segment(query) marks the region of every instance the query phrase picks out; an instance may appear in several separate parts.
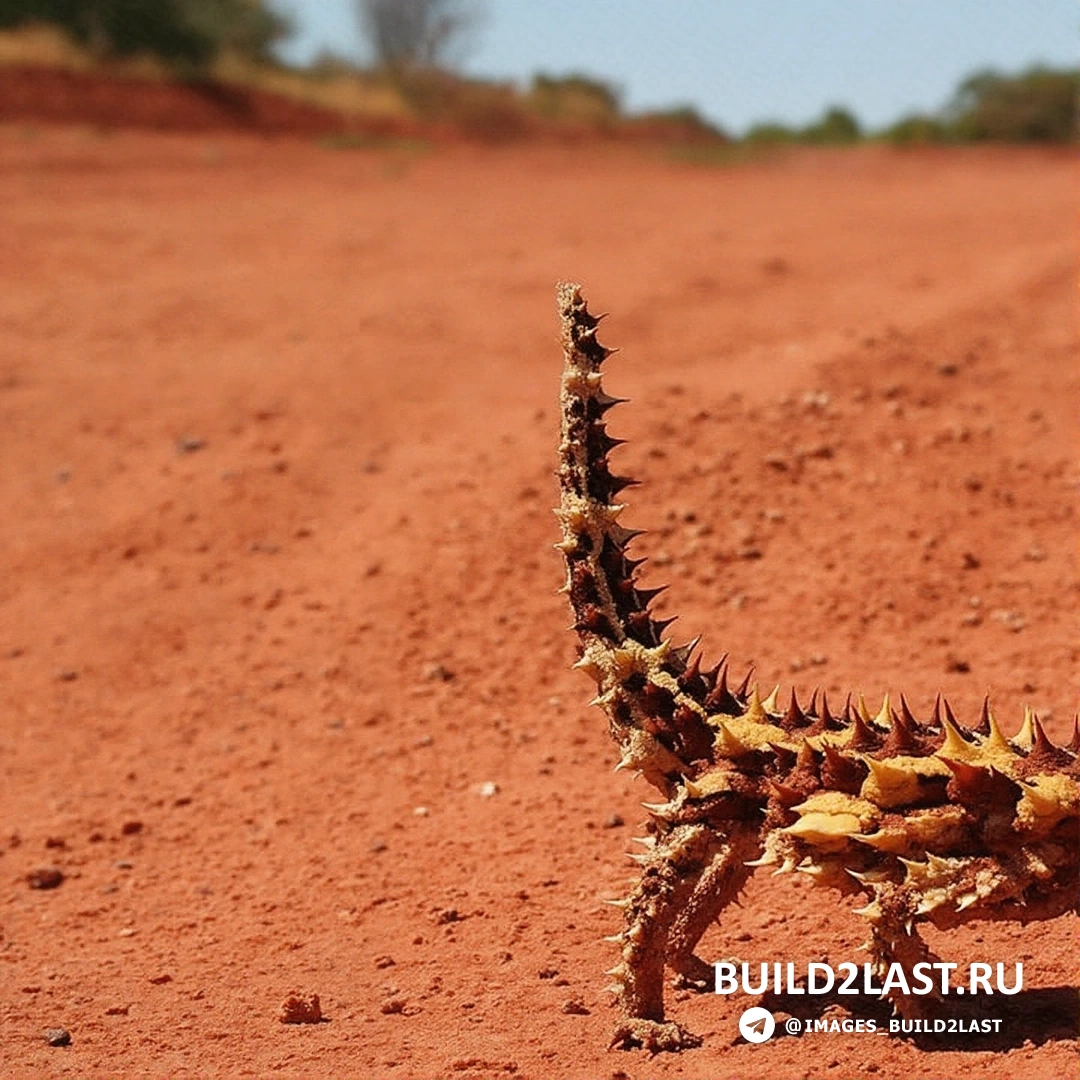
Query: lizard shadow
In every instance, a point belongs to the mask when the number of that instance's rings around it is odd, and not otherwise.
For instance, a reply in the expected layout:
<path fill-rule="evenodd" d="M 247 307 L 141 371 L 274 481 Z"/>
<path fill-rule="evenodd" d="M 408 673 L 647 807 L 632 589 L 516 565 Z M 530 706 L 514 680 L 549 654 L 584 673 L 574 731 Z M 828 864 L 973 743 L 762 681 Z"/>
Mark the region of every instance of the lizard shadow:
<path fill-rule="evenodd" d="M 923 1021 L 923 1025 L 935 1026 L 935 1018 L 944 1021 L 946 1029 L 939 1031 L 913 1031 L 910 1022 L 904 1023 L 895 1018 L 888 1000 L 860 996 L 857 1003 L 857 1019 L 874 1021 L 876 1031 L 907 1040 L 923 1051 L 1005 1051 L 1028 1044 L 1041 1045 L 1056 1041 L 1075 1041 L 1080 1030 L 1080 988 L 1073 986 L 1025 989 L 1014 995 L 975 999 L 950 995 L 949 1000 L 936 1003 L 929 1021 Z M 835 1021 L 842 1025 L 844 1018 L 852 1016 L 853 999 L 835 992 L 812 996 L 770 992 L 760 998 L 759 1004 L 773 1012 L 799 1019 L 805 1028 L 809 1021 Z M 785 1032 L 783 1023 L 778 1021 L 776 1036 L 795 1037 Z M 949 1021 L 958 1021 L 960 1030 L 948 1031 Z M 890 1029 L 890 1021 L 902 1024 L 899 1030 Z"/>

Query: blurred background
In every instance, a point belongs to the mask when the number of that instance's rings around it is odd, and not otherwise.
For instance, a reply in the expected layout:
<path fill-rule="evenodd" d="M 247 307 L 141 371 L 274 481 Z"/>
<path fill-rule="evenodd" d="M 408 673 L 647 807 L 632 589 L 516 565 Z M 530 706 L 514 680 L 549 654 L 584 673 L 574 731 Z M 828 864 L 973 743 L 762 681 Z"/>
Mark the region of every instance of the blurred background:
<path fill-rule="evenodd" d="M 1079 12 L 1072 0 L 903 2 L 765 0 L 760 3 L 664 3 L 660 0 L 556 0 L 540 5 L 518 0 L 0 0 L 0 65 L 8 69 L 26 65 L 84 71 L 91 66 L 143 77 L 170 75 L 195 83 L 272 92 L 326 111 L 321 124 L 330 131 L 418 133 L 434 125 L 497 141 L 534 135 L 598 133 L 693 143 L 850 143 L 865 139 L 927 142 L 1068 140 L 1074 133 Z M 10 90 L 0 97 L 0 117 L 32 114 L 36 106 Z M 182 110 L 157 124 L 183 126 Z M 233 98 L 235 121 L 245 102 Z M 55 99 L 38 111 L 63 109 Z M 321 122 L 308 112 L 308 126 Z"/>

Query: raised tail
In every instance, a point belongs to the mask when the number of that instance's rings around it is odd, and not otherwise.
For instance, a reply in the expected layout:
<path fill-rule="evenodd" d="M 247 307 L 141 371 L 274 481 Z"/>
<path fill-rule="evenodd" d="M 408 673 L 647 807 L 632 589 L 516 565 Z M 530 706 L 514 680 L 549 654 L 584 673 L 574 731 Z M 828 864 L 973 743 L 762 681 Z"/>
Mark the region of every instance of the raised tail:
<path fill-rule="evenodd" d="M 565 361 L 561 390 L 560 507 L 556 512 L 564 535 L 559 547 L 566 559 L 568 593 L 582 650 L 579 666 L 595 678 L 599 689 L 597 701 L 609 716 L 612 735 L 623 750 L 620 766 L 640 770 L 648 780 L 669 795 L 682 777 L 693 777 L 713 757 L 714 733 L 706 722 L 706 715 L 745 710 L 745 689 L 729 691 L 723 666 L 702 673 L 697 658 L 690 660 L 696 641 L 678 648 L 661 638 L 668 621 L 656 620 L 649 607 L 661 589 L 638 589 L 635 572 L 644 560 L 628 557 L 627 546 L 639 533 L 618 523 L 624 507 L 618 500 L 619 493 L 636 481 L 611 473 L 608 455 L 621 441 L 608 435 L 604 416 L 621 400 L 604 394 L 600 368 L 612 352 L 597 340 L 598 318 L 589 313 L 578 284 L 562 283 L 557 294 Z"/>

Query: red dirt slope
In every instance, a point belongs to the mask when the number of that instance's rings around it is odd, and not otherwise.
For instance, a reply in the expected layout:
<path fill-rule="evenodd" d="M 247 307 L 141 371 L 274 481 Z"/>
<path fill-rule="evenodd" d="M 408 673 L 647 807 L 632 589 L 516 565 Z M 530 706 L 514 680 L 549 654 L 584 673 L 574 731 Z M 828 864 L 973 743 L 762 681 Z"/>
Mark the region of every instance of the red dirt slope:
<path fill-rule="evenodd" d="M 203 132 L 217 130 L 257 132 L 265 134 L 316 135 L 334 134 L 358 127 L 340 114 L 268 92 L 214 82 L 190 82 L 138 79 L 33 66 L 0 67 L 0 122 L 78 123 L 107 128 L 143 128 L 164 131 Z"/>

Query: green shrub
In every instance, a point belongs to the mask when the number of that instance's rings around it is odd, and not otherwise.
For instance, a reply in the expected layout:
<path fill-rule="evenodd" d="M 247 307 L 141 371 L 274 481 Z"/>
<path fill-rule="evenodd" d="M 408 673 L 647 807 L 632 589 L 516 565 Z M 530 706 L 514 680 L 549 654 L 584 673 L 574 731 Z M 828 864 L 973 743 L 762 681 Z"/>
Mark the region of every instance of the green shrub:
<path fill-rule="evenodd" d="M 538 114 L 546 119 L 575 121 L 598 124 L 611 124 L 621 116 L 620 92 L 609 84 L 582 74 L 574 73 L 561 77 L 540 73 L 534 76 L 528 95 L 529 106 Z"/>
<path fill-rule="evenodd" d="M 765 121 L 754 124 L 748 129 L 743 138 L 745 142 L 753 144 L 786 144 L 798 142 L 801 134 L 795 129 L 776 121 Z"/>
<path fill-rule="evenodd" d="M 935 117 L 919 113 L 915 113 L 902 118 L 884 130 L 880 136 L 896 145 L 926 144 L 941 143 L 949 140 L 950 135 L 946 126 L 942 121 Z"/>
<path fill-rule="evenodd" d="M 830 106 L 825 111 L 821 119 L 805 128 L 801 133 L 801 140 L 816 145 L 843 145 L 858 142 L 862 134 L 860 126 L 855 116 L 845 108 L 838 106 Z"/>
<path fill-rule="evenodd" d="M 1006 76 L 991 70 L 979 72 L 965 79 L 945 111 L 949 129 L 957 139 L 968 141 L 992 140 L 1014 142 L 1065 142 L 1074 140 L 1077 133 L 1077 99 L 1080 92 L 1080 72 L 1034 67 L 1016 76 Z"/>

